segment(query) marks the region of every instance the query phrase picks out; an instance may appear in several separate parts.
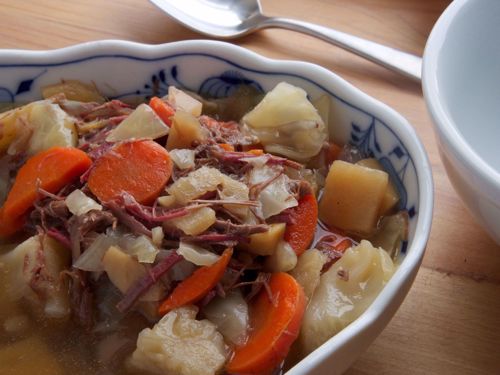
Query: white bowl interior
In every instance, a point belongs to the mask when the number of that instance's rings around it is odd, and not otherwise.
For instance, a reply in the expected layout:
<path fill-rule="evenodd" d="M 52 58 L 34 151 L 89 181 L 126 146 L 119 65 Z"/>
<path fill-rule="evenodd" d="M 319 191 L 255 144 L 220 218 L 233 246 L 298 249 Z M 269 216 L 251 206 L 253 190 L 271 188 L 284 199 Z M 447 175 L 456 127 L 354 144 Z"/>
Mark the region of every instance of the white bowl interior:
<path fill-rule="evenodd" d="M 438 94 L 442 102 L 444 109 L 452 120 L 450 124 L 455 127 L 466 142 L 483 160 L 497 171 L 500 171 L 500 154 L 498 150 L 500 134 L 500 44 L 497 40 L 500 30 L 500 1 L 496 0 L 470 0 L 460 8 L 449 23 L 447 31 L 438 47 L 436 74 Z"/>

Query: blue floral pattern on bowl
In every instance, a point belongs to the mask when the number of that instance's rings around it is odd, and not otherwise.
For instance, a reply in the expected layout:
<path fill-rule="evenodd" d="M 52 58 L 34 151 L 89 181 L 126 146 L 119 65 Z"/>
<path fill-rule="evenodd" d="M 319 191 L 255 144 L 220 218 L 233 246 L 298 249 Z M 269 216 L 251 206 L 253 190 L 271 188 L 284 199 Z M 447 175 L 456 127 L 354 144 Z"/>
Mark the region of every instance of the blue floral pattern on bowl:
<path fill-rule="evenodd" d="M 83 81 L 94 81 L 102 92 L 111 98 L 123 99 L 138 97 L 146 100 L 153 95 L 165 95 L 170 84 L 190 90 L 204 96 L 225 97 L 232 94 L 240 84 L 250 85 L 259 91 L 264 92 L 269 90 L 280 81 L 286 81 L 303 87 L 313 98 L 325 94 L 330 95 L 332 102 L 330 132 L 334 139 L 342 143 L 349 143 L 358 147 L 366 154 L 376 158 L 388 172 L 401 197 L 400 208 L 408 210 L 410 221 L 410 233 L 415 230 L 417 209 L 419 199 L 417 190 L 418 182 L 416 167 L 406 147 L 393 130 L 377 116 L 347 101 L 337 94 L 328 90 L 319 82 L 290 73 L 262 71 L 246 68 L 231 61 L 209 54 L 186 53 L 150 59 L 124 55 L 96 55 L 77 60 L 51 64 L 9 64 L 0 65 L 0 75 L 3 86 L 0 86 L 0 102 L 24 102 L 39 99 L 40 87 L 64 79 L 79 79 Z M 127 73 L 125 82 L 109 82 L 105 72 L 100 75 L 92 75 L 92 63 L 100 59 L 108 59 L 116 65 L 117 58 L 123 66 L 116 67 Z M 10 69 L 27 70 L 21 74 L 17 71 L 15 77 L 24 76 L 21 80 L 4 83 Z M 193 55 L 202 60 L 193 75 L 188 61 Z M 335 127 L 336 121 L 349 123 L 339 127 L 341 131 Z M 77 73 L 76 66 L 84 68 L 85 74 Z M 404 243 L 402 251 L 407 247 Z"/>

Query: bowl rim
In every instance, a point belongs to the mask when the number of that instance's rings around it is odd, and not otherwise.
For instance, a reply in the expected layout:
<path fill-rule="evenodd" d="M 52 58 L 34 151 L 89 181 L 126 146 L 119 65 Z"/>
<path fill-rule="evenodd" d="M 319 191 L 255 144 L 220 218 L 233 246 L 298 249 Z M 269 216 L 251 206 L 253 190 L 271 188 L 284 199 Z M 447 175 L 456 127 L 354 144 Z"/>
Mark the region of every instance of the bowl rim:
<path fill-rule="evenodd" d="M 406 294 L 420 266 L 430 233 L 433 209 L 433 180 L 428 156 L 416 132 L 405 118 L 387 105 L 373 98 L 334 73 L 318 65 L 303 61 L 281 60 L 268 58 L 242 47 L 225 42 L 206 40 L 188 40 L 156 45 L 151 45 L 119 40 L 98 40 L 52 50 L 36 51 L 9 49 L 0 51 L 0 67 L 11 64 L 20 63 L 57 64 L 57 62 L 82 59 L 90 55 L 95 56 L 96 54 L 138 56 L 146 58 L 157 58 L 174 53 L 215 53 L 245 68 L 269 71 L 276 69 L 291 74 L 296 74 L 317 83 L 342 97 L 348 97 L 360 107 L 370 111 L 373 115 L 381 119 L 401 136 L 405 145 L 413 158 L 417 176 L 419 201 L 417 223 L 414 236 L 405 256 L 394 274 L 365 312 L 353 322 L 289 370 L 286 375 L 297 375 L 313 372 L 316 366 L 355 337 L 372 327 L 386 312 L 391 318 L 403 299 L 397 300 L 401 291 Z M 392 313 L 387 312 L 392 305 Z"/>
<path fill-rule="evenodd" d="M 423 61 L 422 88 L 427 107 L 433 119 L 434 127 L 440 137 L 450 147 L 453 157 L 459 161 L 467 169 L 467 173 L 472 173 L 474 178 L 478 178 L 486 184 L 485 192 L 493 202 L 500 197 L 500 171 L 496 170 L 483 159 L 466 140 L 456 126 L 440 97 L 438 70 L 439 57 L 441 50 L 446 42 L 446 37 L 457 16 L 465 7 L 470 5 L 475 0 L 454 0 L 446 9 L 439 18 L 433 28 L 425 46 Z"/>

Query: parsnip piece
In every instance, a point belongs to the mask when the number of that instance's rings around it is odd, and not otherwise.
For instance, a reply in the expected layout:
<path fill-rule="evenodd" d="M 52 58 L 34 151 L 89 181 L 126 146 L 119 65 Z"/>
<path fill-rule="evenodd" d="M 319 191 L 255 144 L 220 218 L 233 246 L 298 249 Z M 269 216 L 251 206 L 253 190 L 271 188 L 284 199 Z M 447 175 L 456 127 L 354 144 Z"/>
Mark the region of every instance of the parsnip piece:
<path fill-rule="evenodd" d="M 309 300 L 313 296 L 314 292 L 319 284 L 321 271 L 328 258 L 322 253 L 316 249 L 311 249 L 306 251 L 300 256 L 299 255 L 296 267 L 289 272 L 303 288 L 306 296 Z"/>
<path fill-rule="evenodd" d="M 380 209 L 380 214 L 384 215 L 394 208 L 398 202 L 400 198 L 398 193 L 393 183 L 389 179 L 388 183 Z M 366 158 L 368 159 L 363 159 L 357 162 L 356 164 L 369 168 L 375 169 L 377 170 L 384 171 L 384 169 L 380 163 L 376 159 L 372 158 Z"/>
<path fill-rule="evenodd" d="M 274 253 L 279 243 L 283 238 L 285 231 L 286 227 L 286 223 L 273 223 L 275 224 L 270 224 L 269 229 L 267 232 L 253 234 L 249 236 L 250 242 L 246 244 L 241 245 L 244 249 L 252 253 L 257 255 L 268 256 Z"/>
<path fill-rule="evenodd" d="M 206 139 L 208 135 L 206 130 L 200 124 L 197 118 L 190 113 L 178 110 L 172 118 L 172 125 L 167 141 L 166 147 L 169 151 L 174 149 L 183 148 L 181 149 L 191 148 L 194 141 L 200 142 Z"/>
<path fill-rule="evenodd" d="M 307 94 L 303 89 L 281 81 L 274 89 L 267 93 L 260 103 L 251 111 L 244 116 L 242 120 L 259 139 L 267 152 L 277 153 L 298 161 L 306 161 L 317 154 L 328 137 L 328 133 L 324 123 L 317 111 L 307 98 Z"/>
<path fill-rule="evenodd" d="M 86 84 L 82 82 L 75 80 L 64 80 L 60 83 L 46 86 L 42 88 L 42 96 L 46 99 L 58 94 L 64 94 L 65 98 L 69 100 L 73 100 L 83 102 L 91 102 L 104 103 L 105 99 L 99 92 L 95 86 L 95 85 Z"/>
<path fill-rule="evenodd" d="M 44 342 L 35 335 L 26 339 L 5 346 L 0 348 L 0 359 L 1 367 L 0 374 L 5 375 L 31 374 L 44 375 L 63 375 L 64 371 L 55 354 L 51 352 Z"/>
<path fill-rule="evenodd" d="M 33 155 L 54 146 L 69 147 L 76 147 L 78 139 L 76 127 L 76 119 L 70 116 L 57 105 L 47 100 L 43 100 L 29 105 L 30 111 L 28 121 L 33 130 L 27 150 L 28 155 Z"/>
<path fill-rule="evenodd" d="M 193 306 L 186 306 L 172 311 L 165 315 L 152 329 L 146 328 L 139 334 L 136 348 L 129 362 L 132 367 L 152 374 L 203 375 L 214 375 L 220 373 L 228 356 L 229 352 L 226 347 L 222 336 L 217 330 L 215 325 L 207 320 L 196 320 L 197 308 Z"/>
<path fill-rule="evenodd" d="M 106 141 L 110 142 L 114 142 L 126 140 L 143 138 L 156 139 L 168 134 L 170 129 L 158 116 L 151 107 L 143 103 L 136 108 L 132 113 L 115 128 L 110 133 L 106 138 Z"/>
<path fill-rule="evenodd" d="M 328 225 L 356 233 L 369 234 L 373 231 L 379 217 L 380 209 L 388 183 L 388 174 L 385 172 L 342 161 L 336 160 L 332 165 L 327 176 L 323 195 L 319 205 L 319 216 Z"/>
<path fill-rule="evenodd" d="M 390 278 L 395 270 L 394 264 L 389 256 L 383 249 L 375 248 L 367 241 L 363 240 L 358 246 L 348 249 L 340 260 L 335 263 L 330 269 L 321 276 L 320 282 L 306 310 L 297 344 L 304 356 L 311 352 L 361 315 L 373 301 Z"/>
<path fill-rule="evenodd" d="M 115 246 L 111 246 L 106 252 L 102 260 L 104 270 L 113 284 L 124 294 L 131 286 L 135 282 L 140 278 L 147 274 L 145 266 L 140 263 L 131 256 L 122 251 L 121 249 Z M 144 295 L 139 299 L 142 301 L 158 301 L 163 297 L 164 289 L 158 282 Z"/>
<path fill-rule="evenodd" d="M 201 115 L 202 109 L 202 103 L 196 99 L 191 96 L 187 94 L 183 91 L 178 89 L 174 86 L 169 86 L 167 99 L 177 110 L 181 110 L 191 114 L 197 117 Z"/>
<path fill-rule="evenodd" d="M 169 221 L 167 225 L 172 225 L 182 230 L 185 234 L 190 235 L 197 235 L 203 232 L 215 223 L 216 218 L 215 211 L 208 207 L 203 207 L 192 211 L 186 215 Z"/>

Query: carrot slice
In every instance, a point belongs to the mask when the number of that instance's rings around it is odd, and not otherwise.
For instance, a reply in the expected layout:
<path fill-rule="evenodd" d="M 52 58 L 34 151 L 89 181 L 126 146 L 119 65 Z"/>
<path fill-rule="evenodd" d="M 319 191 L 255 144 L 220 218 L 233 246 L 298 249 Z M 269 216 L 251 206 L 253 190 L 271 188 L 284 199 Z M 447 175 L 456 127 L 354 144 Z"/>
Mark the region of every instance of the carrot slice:
<path fill-rule="evenodd" d="M 204 266 L 198 269 L 190 276 L 180 283 L 160 306 L 158 311 L 162 316 L 173 309 L 182 306 L 195 303 L 202 299 L 209 291 L 215 287 L 222 277 L 231 258 L 233 252 L 232 248 L 228 248 L 223 253 L 219 259 L 213 264 L 209 266 Z"/>
<path fill-rule="evenodd" d="M 76 148 L 53 147 L 35 155 L 28 160 L 19 170 L 14 183 L 3 206 L 3 216 L 12 219 L 18 218 L 26 213 L 32 206 L 37 197 L 37 189 L 40 188 L 52 193 L 56 193 L 62 188 L 76 179 L 84 173 L 90 166 L 93 163 L 86 153 Z"/>
<path fill-rule="evenodd" d="M 273 300 L 271 300 L 265 288 L 257 295 L 251 314 L 252 320 L 251 325 L 252 329 L 249 337 L 245 344 L 236 348 L 232 357 L 225 368 L 230 374 L 269 374 L 284 360 L 292 344 L 298 336 L 306 304 L 305 296 L 302 288 L 292 276 L 286 273 L 281 272 L 272 274 L 268 285 Z"/>
<path fill-rule="evenodd" d="M 303 196 L 299 201 L 297 206 L 291 209 L 291 213 L 292 223 L 287 225 L 284 236 L 285 241 L 287 241 L 293 249 L 297 255 L 301 255 L 309 246 L 313 240 L 317 224 L 318 216 L 318 205 L 314 194 L 310 193 Z"/>
<path fill-rule="evenodd" d="M 167 103 L 161 99 L 157 97 L 152 97 L 150 100 L 149 105 L 154 111 L 162 120 L 166 124 L 170 127 L 172 126 L 172 122 L 171 118 L 175 113 L 175 112 L 174 108 Z"/>
<path fill-rule="evenodd" d="M 97 160 L 89 176 L 88 185 L 93 194 L 103 202 L 107 202 L 118 196 L 124 191 L 130 193 L 140 204 L 151 204 L 160 195 L 172 174 L 173 163 L 167 150 L 154 141 L 148 140 L 137 140 L 118 144 L 109 152 Z"/>
<path fill-rule="evenodd" d="M 222 143 L 218 145 L 220 146 L 220 147 L 226 151 L 230 152 L 234 152 L 235 150 L 233 146 L 227 143 Z"/>

